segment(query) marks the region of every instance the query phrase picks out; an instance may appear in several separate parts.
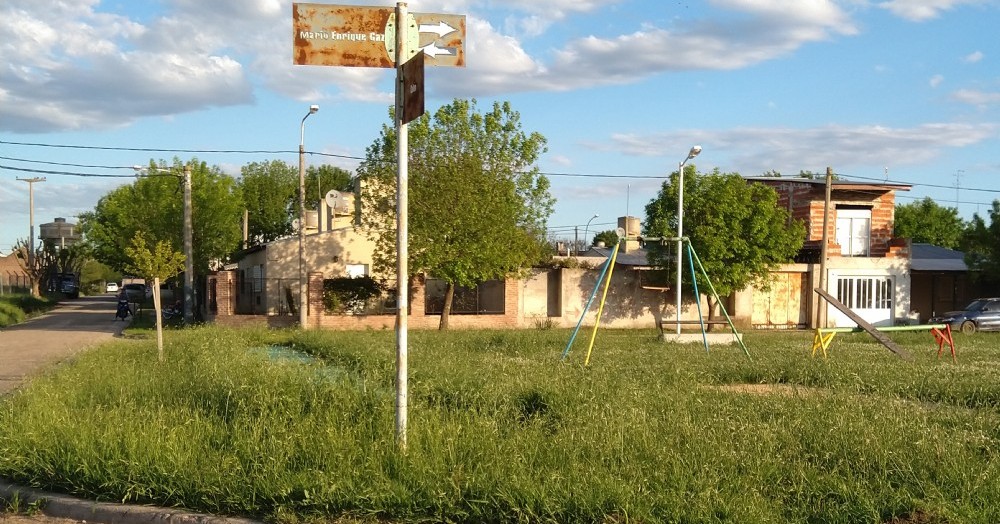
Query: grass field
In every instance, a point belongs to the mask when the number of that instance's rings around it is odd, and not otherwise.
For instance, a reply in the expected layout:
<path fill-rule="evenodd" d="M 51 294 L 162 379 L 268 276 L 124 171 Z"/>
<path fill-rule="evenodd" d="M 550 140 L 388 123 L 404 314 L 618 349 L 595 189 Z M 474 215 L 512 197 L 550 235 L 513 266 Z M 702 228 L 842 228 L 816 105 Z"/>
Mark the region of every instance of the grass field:
<path fill-rule="evenodd" d="M 237 331 L 207 327 L 167 332 L 165 364 L 157 364 L 154 341 L 121 340 L 88 353 L 0 402 L 0 477 L 26 485 L 104 500 L 148 503 L 285 521 L 347 517 L 399 521 L 511 522 L 790 522 L 995 523 L 1000 515 L 1000 337 L 987 333 L 957 337 L 959 363 L 936 357 L 937 347 L 928 333 L 895 333 L 890 336 L 914 354 L 913 361 L 902 361 L 864 334 L 837 335 L 828 360 L 809 358 L 810 332 L 748 333 L 749 360 L 737 346 L 703 347 L 659 342 L 653 331 L 601 330 L 588 368 L 582 365 L 585 349 L 580 341 L 565 363 L 559 359 L 570 333 L 562 330 L 411 332 L 408 450 L 400 452 L 394 437 L 395 335 L 390 331 L 355 332 Z M 276 347 L 316 358 L 275 358 Z"/>

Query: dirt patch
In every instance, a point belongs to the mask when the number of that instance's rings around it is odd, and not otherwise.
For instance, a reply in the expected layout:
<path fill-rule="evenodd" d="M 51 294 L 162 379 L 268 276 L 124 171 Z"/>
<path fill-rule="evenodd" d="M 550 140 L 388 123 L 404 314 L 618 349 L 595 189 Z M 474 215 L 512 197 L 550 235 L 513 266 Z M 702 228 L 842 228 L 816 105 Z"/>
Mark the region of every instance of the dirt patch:
<path fill-rule="evenodd" d="M 0 513 L 0 524 L 78 524 L 86 521 L 79 521 L 74 519 L 70 519 L 53 517 L 39 513 L 30 516 L 18 514 Z"/>
<path fill-rule="evenodd" d="M 706 388 L 719 391 L 737 393 L 756 395 L 797 396 L 813 396 L 826 393 L 826 390 L 791 384 L 726 384 L 728 385 L 706 386 Z"/>

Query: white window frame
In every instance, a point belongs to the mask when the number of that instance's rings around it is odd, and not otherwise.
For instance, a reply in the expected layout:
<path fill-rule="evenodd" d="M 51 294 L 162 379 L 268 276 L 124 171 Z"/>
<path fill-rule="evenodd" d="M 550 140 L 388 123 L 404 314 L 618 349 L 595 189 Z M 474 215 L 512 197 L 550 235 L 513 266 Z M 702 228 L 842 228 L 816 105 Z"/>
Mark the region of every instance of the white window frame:
<path fill-rule="evenodd" d="M 841 256 L 851 256 L 866 257 L 870 255 L 871 237 L 872 210 L 868 208 L 861 209 L 855 208 L 837 208 L 836 239 L 841 248 Z"/>

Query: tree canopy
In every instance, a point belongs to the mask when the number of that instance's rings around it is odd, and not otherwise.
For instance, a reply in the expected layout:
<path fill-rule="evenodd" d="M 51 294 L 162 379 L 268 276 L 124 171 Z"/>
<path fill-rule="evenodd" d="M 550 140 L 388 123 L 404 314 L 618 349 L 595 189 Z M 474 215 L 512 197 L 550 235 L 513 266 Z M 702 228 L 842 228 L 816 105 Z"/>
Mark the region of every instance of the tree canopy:
<path fill-rule="evenodd" d="M 183 245 L 183 197 L 182 178 L 183 166 L 178 158 L 171 167 L 151 161 L 146 176 L 141 176 L 134 182 L 111 191 L 100 199 L 94 210 L 81 216 L 84 231 L 92 248 L 93 257 L 117 271 L 125 271 L 130 261 L 126 248 L 137 231 L 143 231 L 151 242 L 167 241 L 176 246 Z M 243 206 L 235 180 L 214 166 L 192 159 L 192 196 L 193 262 L 196 273 L 208 271 L 210 260 L 225 259 L 238 245 L 242 236 L 240 225 Z"/>
<path fill-rule="evenodd" d="M 297 216 L 298 168 L 279 160 L 262 161 L 245 164 L 241 169 L 241 176 L 238 184 L 243 203 L 248 215 L 248 245 L 253 246 L 269 242 L 292 233 L 292 218 Z"/>
<path fill-rule="evenodd" d="M 614 247 L 619 241 L 618 233 L 614 230 L 605 230 L 595 234 L 592 245 L 596 245 L 600 242 L 604 242 L 604 245 L 608 247 Z"/>
<path fill-rule="evenodd" d="M 783 263 L 790 262 L 805 242 L 805 228 L 801 222 L 791 220 L 787 210 L 777 205 L 778 195 L 773 189 L 763 184 L 748 182 L 737 173 L 720 173 L 717 169 L 709 174 L 698 174 L 693 166 L 687 166 L 684 175 L 684 230 L 717 292 L 724 296 L 753 284 L 766 285 L 771 272 Z M 677 224 L 678 176 L 675 172 L 646 207 L 646 218 L 643 231 L 645 236 L 675 237 Z M 668 243 L 660 248 L 650 250 L 649 263 L 662 268 L 674 267 L 675 243 Z M 707 289 L 707 283 L 700 273 L 698 277 L 699 289 Z M 685 261 L 685 281 L 690 284 L 691 274 Z"/>
<path fill-rule="evenodd" d="M 895 209 L 894 236 L 912 239 L 913 242 L 926 243 L 955 250 L 961 245 L 966 227 L 965 221 L 960 218 L 957 208 L 941 206 L 929 197 L 907 204 L 897 204 Z"/>
<path fill-rule="evenodd" d="M 978 213 L 974 214 L 968 225 L 961 247 L 965 253 L 965 260 L 970 269 L 976 272 L 980 281 L 992 284 L 1000 283 L 1000 200 L 994 200 L 988 213 L 989 225 Z"/>
<path fill-rule="evenodd" d="M 351 172 L 338 167 L 325 164 L 317 166 L 310 166 L 306 169 L 305 180 L 306 209 L 316 209 L 317 205 L 325 196 L 328 191 L 333 190 L 348 192 L 353 190 L 353 178 Z"/>
<path fill-rule="evenodd" d="M 427 113 L 409 124 L 409 266 L 414 273 L 423 272 L 448 283 L 441 328 L 445 328 L 455 286 L 474 286 L 482 282 L 514 274 L 538 260 L 545 251 L 544 242 L 545 225 L 554 203 L 547 178 L 539 174 L 535 162 L 545 150 L 546 139 L 537 132 L 527 133 L 521 129 L 520 115 L 507 103 L 494 103 L 489 112 L 480 114 L 474 101 L 457 100 L 439 109 L 432 118 Z M 363 182 L 364 224 L 376 244 L 375 267 L 385 274 L 392 274 L 396 255 L 396 134 L 393 126 L 384 125 L 379 138 L 370 146 L 358 172 Z"/>

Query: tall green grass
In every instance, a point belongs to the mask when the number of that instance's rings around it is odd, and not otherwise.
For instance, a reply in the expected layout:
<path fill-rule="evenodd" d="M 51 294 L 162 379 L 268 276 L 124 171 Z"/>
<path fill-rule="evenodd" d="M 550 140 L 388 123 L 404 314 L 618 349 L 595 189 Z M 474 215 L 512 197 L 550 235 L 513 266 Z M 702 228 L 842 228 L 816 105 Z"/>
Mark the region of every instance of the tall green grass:
<path fill-rule="evenodd" d="M 26 293 L 9 294 L 0 295 L 0 328 L 7 327 L 22 322 L 27 318 L 43 313 L 53 308 L 57 304 L 46 298 L 35 297 Z"/>
<path fill-rule="evenodd" d="M 576 348 L 565 363 L 558 359 L 570 334 L 564 330 L 411 332 L 408 450 L 402 453 L 394 441 L 395 342 L 393 332 L 235 331 L 205 327 L 172 332 L 167 336 L 166 362 L 158 365 L 152 341 L 118 342 L 88 353 L 0 403 L 0 476 L 22 483 L 104 500 L 143 502 L 214 512 L 289 519 L 346 515 L 405 521 L 515 522 L 891 522 L 1000 522 L 1000 359 L 999 338 L 985 333 L 959 338 L 959 364 L 935 357 L 937 349 L 928 333 L 892 335 L 916 356 L 903 362 L 863 335 L 837 335 L 827 360 L 809 358 L 810 333 L 747 334 L 752 361 L 738 347 L 663 344 L 652 331 L 601 331 L 589 367 L 582 366 L 584 348 Z M 262 349 L 275 344 L 316 356 L 318 362 L 270 359 Z"/>

